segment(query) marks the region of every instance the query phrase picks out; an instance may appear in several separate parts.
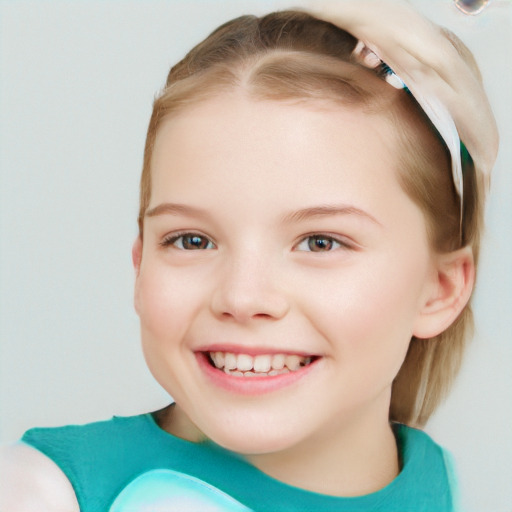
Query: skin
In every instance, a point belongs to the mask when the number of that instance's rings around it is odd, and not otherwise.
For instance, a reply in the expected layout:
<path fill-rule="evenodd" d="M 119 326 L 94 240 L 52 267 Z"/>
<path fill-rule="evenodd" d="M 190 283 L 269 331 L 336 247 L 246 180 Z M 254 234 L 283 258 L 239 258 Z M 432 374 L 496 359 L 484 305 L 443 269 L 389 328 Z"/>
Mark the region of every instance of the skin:
<path fill-rule="evenodd" d="M 192 107 L 165 122 L 157 135 L 152 162 L 153 189 L 149 209 L 153 214 L 144 219 L 144 242 L 136 240 L 133 252 L 136 275 L 135 306 L 140 318 L 143 347 L 148 366 L 159 383 L 172 395 L 177 404 L 160 420 L 163 429 L 194 442 L 205 436 L 227 448 L 246 455 L 248 460 L 266 473 L 292 485 L 327 494 L 350 496 L 370 493 L 384 487 L 399 473 L 397 449 L 388 421 L 391 384 L 404 359 L 411 336 L 431 336 L 447 327 L 462 308 L 466 291 L 471 288 L 471 263 L 468 251 L 442 258 L 430 249 L 422 212 L 401 189 L 396 178 L 396 140 L 385 118 L 340 106 L 310 103 L 297 104 L 252 100 L 238 90 Z M 309 374 L 290 386 L 250 398 L 212 385 L 198 365 L 195 352 L 218 342 L 249 350 L 303 353 L 321 356 Z M 186 250 L 178 236 L 184 232 L 200 235 L 204 249 Z M 328 250 L 310 251 L 311 235 L 328 236 Z M 342 212 L 304 215 L 296 212 L 342 205 Z M 186 205 L 187 210 L 161 207 L 168 203 Z"/>

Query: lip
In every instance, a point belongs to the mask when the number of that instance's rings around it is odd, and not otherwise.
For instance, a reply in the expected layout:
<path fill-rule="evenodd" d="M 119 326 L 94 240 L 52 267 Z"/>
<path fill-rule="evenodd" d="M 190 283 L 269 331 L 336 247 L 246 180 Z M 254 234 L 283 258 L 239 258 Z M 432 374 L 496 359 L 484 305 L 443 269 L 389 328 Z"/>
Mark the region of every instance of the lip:
<path fill-rule="evenodd" d="M 212 366 L 208 360 L 207 351 L 196 351 L 195 355 L 200 369 L 210 382 L 216 386 L 232 393 L 246 395 L 258 395 L 273 392 L 289 386 L 308 376 L 311 372 L 315 370 L 319 362 L 323 358 L 319 357 L 306 366 L 294 371 L 284 374 L 272 376 L 258 377 L 242 377 L 229 375 L 223 371 Z M 251 355 L 266 354 L 272 353 L 268 351 L 248 352 L 244 349 L 243 353 L 247 353 Z M 239 349 L 236 353 L 240 353 Z"/>
<path fill-rule="evenodd" d="M 303 357 L 316 357 L 318 354 L 309 353 L 304 351 L 289 350 L 281 348 L 281 349 L 260 347 L 251 347 L 227 344 L 212 344 L 210 345 L 194 349 L 195 352 L 221 352 L 239 354 L 247 354 L 252 356 L 263 355 L 285 354 L 296 355 Z"/>

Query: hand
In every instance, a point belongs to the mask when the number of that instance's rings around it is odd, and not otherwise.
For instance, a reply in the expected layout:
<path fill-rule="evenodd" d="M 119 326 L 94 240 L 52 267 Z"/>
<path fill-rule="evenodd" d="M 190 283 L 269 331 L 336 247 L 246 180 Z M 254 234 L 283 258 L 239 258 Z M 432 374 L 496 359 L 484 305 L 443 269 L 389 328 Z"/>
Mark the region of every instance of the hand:
<path fill-rule="evenodd" d="M 414 94 L 415 90 L 437 98 L 448 110 L 456 125 L 460 138 L 464 142 L 478 169 L 485 175 L 489 174 L 495 162 L 499 140 L 496 123 L 482 83 L 480 74 L 469 50 L 450 32 L 425 18 L 404 0 L 340 0 L 315 2 L 312 14 L 350 32 L 394 70 Z M 362 63 L 373 68 L 376 60 L 369 54 Z"/>

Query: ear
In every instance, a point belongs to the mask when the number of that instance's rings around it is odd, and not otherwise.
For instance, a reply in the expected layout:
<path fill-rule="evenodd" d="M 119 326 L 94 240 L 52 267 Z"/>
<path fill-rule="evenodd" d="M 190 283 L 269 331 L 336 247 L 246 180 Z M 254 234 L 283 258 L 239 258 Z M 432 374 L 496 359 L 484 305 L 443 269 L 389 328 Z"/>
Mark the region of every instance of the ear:
<path fill-rule="evenodd" d="M 132 249 L 132 261 L 135 272 L 137 278 L 139 274 L 142 255 L 142 240 L 139 234 L 135 240 Z"/>
<path fill-rule="evenodd" d="M 135 272 L 135 276 L 134 301 L 134 306 L 137 313 L 139 313 L 139 278 L 143 244 L 140 235 L 139 235 L 134 242 L 132 249 L 132 260 Z"/>
<path fill-rule="evenodd" d="M 430 287 L 429 292 L 416 321 L 413 332 L 414 336 L 424 339 L 436 336 L 444 331 L 455 321 L 470 299 L 475 281 L 475 266 L 471 247 L 466 247 L 450 253 L 438 255 L 434 277 Z"/>

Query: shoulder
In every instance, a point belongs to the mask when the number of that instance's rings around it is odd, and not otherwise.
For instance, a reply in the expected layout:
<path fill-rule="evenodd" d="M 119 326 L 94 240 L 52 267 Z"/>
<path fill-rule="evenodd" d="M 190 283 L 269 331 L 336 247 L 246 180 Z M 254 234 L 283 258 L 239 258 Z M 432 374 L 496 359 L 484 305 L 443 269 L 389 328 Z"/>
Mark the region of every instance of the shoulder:
<path fill-rule="evenodd" d="M 109 420 L 79 425 L 69 425 L 58 427 L 32 428 L 23 435 L 22 440 L 26 448 L 33 450 L 51 466 L 52 470 L 50 481 L 40 481 L 44 476 L 40 470 L 31 475 L 31 483 L 45 489 L 54 482 L 64 482 L 73 488 L 77 501 L 84 510 L 102 510 L 122 483 L 144 468 L 150 455 L 159 450 L 158 436 L 159 431 L 148 414 L 129 417 L 115 417 Z M 21 476 L 26 471 L 26 467 L 17 471 Z M 63 478 L 57 479 L 55 468 L 58 474 Z M 64 486 L 59 484 L 60 491 Z M 79 510 L 66 508 L 65 510 Z"/>
<path fill-rule="evenodd" d="M 417 428 L 411 427 L 404 424 L 395 423 L 393 426 L 394 431 L 400 446 L 405 453 L 412 451 L 420 451 L 424 454 L 439 455 L 442 459 L 445 450 L 438 444 L 424 431 Z"/>
<path fill-rule="evenodd" d="M 394 429 L 401 455 L 405 479 L 414 491 L 418 492 L 418 485 L 422 482 L 429 482 L 426 491 L 428 495 L 434 495 L 439 499 L 443 499 L 446 504 L 438 510 L 458 510 L 460 501 L 459 490 L 453 458 L 447 450 L 438 444 L 424 431 L 401 424 L 394 424 Z"/>
<path fill-rule="evenodd" d="M 447 464 L 448 456 L 447 450 L 434 441 L 431 436 L 422 430 L 401 424 L 395 424 L 394 428 L 401 454 L 404 463 L 408 463 L 421 462 L 421 466 L 425 471 L 431 469 L 437 472 L 442 469 L 444 474 L 448 472 Z"/>
<path fill-rule="evenodd" d="M 79 512 L 79 506 L 71 484 L 60 468 L 49 458 L 34 448 L 22 442 L 0 448 L 0 511 L 5 512 Z"/>
<path fill-rule="evenodd" d="M 21 441 L 37 449 L 55 461 L 61 466 L 73 460 L 89 460 L 114 449 L 126 449 L 126 443 L 133 442 L 133 438 L 145 432 L 148 428 L 147 415 L 120 417 L 115 416 L 111 419 L 84 424 L 56 427 L 34 428 L 26 431 Z"/>

